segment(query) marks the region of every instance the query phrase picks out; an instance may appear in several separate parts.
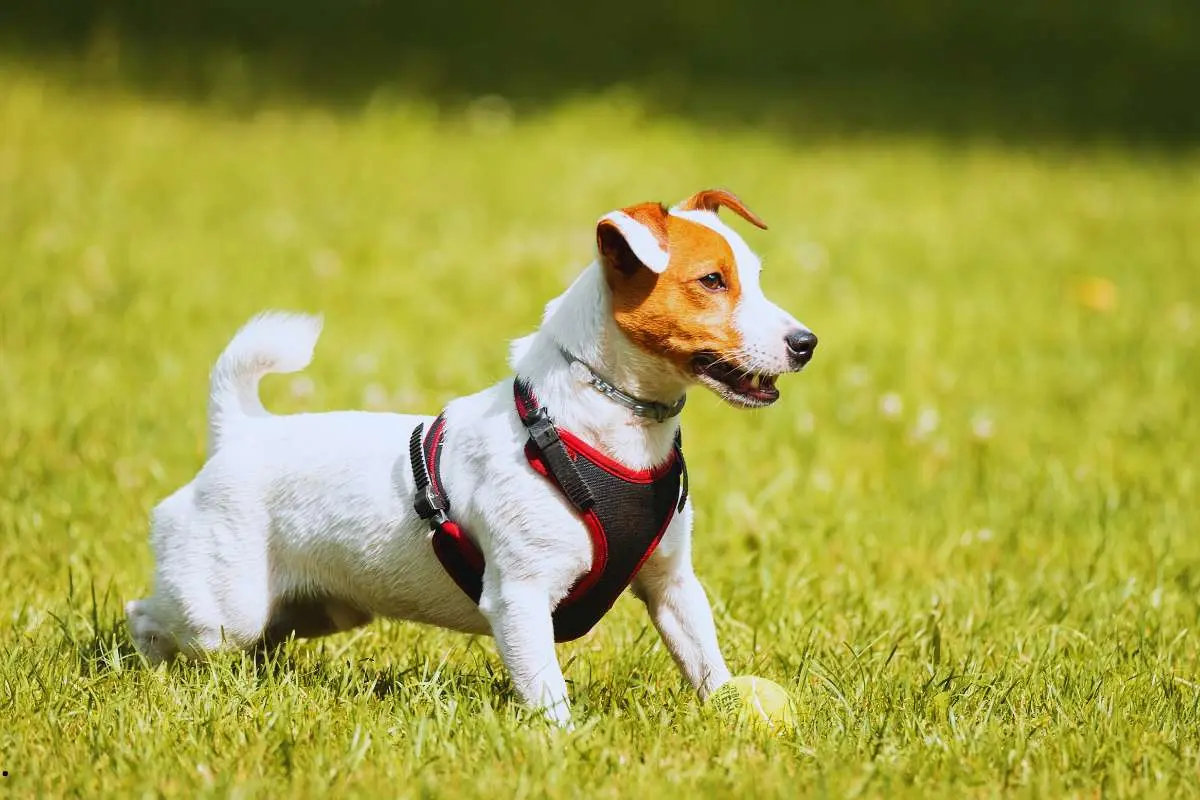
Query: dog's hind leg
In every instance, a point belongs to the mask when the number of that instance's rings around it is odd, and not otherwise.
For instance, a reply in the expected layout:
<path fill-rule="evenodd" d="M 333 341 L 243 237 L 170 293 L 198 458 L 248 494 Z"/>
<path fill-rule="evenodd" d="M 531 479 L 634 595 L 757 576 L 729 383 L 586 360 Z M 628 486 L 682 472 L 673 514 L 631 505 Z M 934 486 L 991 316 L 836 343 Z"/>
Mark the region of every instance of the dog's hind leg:
<path fill-rule="evenodd" d="M 160 504 L 153 515 L 151 536 L 157 559 L 156 591 L 152 597 L 129 603 L 126 608 L 131 634 L 137 649 L 153 663 L 168 660 L 179 652 L 198 657 L 221 649 L 247 649 L 260 640 L 269 620 L 272 604 L 266 541 L 268 520 L 260 513 L 219 504 L 214 511 L 196 506 L 190 486 Z"/>

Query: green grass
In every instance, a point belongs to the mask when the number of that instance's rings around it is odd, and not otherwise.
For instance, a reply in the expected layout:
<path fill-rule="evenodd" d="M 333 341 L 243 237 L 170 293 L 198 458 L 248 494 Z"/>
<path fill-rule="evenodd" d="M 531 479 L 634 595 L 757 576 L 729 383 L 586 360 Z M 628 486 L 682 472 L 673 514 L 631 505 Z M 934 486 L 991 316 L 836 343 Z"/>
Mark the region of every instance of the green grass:
<path fill-rule="evenodd" d="M 1036 148 L 916 136 L 805 140 L 661 117 L 620 92 L 566 101 L 515 119 L 486 103 L 461 114 L 394 98 L 350 112 L 278 105 L 235 117 L 206 106 L 77 87 L 9 64 L 0 68 L 0 760 L 0 795 L 390 794 L 471 797 L 901 795 L 1199 795 L 1200 779 L 1200 154 L 1081 146 Z M 684 416 L 697 517 L 695 565 L 713 600 L 723 648 L 733 670 L 783 682 L 799 704 L 799 729 L 781 738 L 732 729 L 701 714 L 637 603 L 627 597 L 590 637 L 560 649 L 581 729 L 567 736 L 521 715 L 491 642 L 395 622 L 290 649 L 264 669 L 236 657 L 149 671 L 133 656 L 120 605 L 148 589 L 147 511 L 202 464 L 207 368 L 238 325 L 263 306 L 324 311 L 327 329 L 309 371 L 267 383 L 267 405 L 280 412 L 357 407 L 428 411 L 505 374 L 506 341 L 533 328 L 543 307 L 587 261 L 594 220 L 611 208 L 646 199 L 672 201 L 711 184 L 729 185 L 772 225 L 745 235 L 766 259 L 765 289 L 820 334 L 822 345 L 811 369 L 782 383 L 784 400 L 763 413 L 739 413 L 697 393 Z"/>

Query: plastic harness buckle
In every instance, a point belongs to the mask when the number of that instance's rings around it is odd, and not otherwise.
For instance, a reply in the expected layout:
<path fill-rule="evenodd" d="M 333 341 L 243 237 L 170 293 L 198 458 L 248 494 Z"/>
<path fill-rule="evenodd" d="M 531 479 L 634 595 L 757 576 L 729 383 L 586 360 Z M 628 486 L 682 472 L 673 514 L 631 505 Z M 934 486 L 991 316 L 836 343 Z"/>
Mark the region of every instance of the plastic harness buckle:
<path fill-rule="evenodd" d="M 557 429 L 544 408 L 539 407 L 530 414 L 526 421 L 526 426 L 534 443 L 543 453 L 549 448 L 561 441 Z"/>

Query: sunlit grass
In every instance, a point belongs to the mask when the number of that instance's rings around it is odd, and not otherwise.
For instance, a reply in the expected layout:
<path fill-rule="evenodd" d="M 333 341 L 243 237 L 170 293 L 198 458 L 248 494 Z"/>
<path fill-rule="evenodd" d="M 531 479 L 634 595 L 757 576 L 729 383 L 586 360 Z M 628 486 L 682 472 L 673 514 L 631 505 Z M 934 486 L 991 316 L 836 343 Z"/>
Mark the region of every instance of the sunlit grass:
<path fill-rule="evenodd" d="M 393 100 L 353 114 L 282 108 L 240 118 L 116 94 L 80 94 L 11 67 L 0 69 L 0 763 L 12 793 L 350 793 L 476 796 L 658 796 L 681 787 L 713 795 L 1046 793 L 1197 794 L 1200 763 L 1200 509 L 1200 157 L 1098 149 L 1021 151 L 995 144 L 904 139 L 849 142 L 786 140 L 659 119 L 625 96 L 584 99 L 523 119 L 493 100 L 459 116 Z M 822 336 L 811 370 L 782 382 L 783 401 L 762 413 L 739 413 L 697 393 L 684 416 L 697 519 L 696 556 L 731 666 L 788 685 L 801 709 L 798 731 L 777 739 L 728 729 L 701 714 L 636 602 L 627 598 L 588 639 L 560 648 L 582 729 L 571 735 L 548 731 L 517 708 L 490 641 L 386 621 L 354 634 L 294 647 L 264 668 L 239 658 L 152 672 L 133 657 L 119 608 L 145 592 L 150 575 L 146 512 L 201 465 L 207 368 L 237 326 L 264 306 L 324 311 L 327 326 L 311 370 L 267 383 L 268 406 L 281 412 L 352 407 L 430 411 L 505 374 L 506 341 L 535 326 L 543 306 L 587 262 L 594 220 L 611 208 L 647 199 L 670 201 L 717 183 L 735 189 L 772 227 L 745 235 L 766 259 L 765 289 Z"/>

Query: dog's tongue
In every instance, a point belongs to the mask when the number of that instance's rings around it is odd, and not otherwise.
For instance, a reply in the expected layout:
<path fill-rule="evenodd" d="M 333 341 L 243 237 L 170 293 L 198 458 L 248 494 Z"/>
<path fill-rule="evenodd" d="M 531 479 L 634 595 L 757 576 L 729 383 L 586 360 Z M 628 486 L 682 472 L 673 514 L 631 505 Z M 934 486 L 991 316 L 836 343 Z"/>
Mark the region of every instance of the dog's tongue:
<path fill-rule="evenodd" d="M 740 378 L 734 390 L 740 394 L 752 394 L 757 392 L 758 388 L 756 376 L 748 376 Z"/>
<path fill-rule="evenodd" d="M 751 375 L 740 378 L 735 388 L 736 393 L 747 395 L 768 396 L 773 394 L 774 390 L 775 376 L 769 376 Z"/>

